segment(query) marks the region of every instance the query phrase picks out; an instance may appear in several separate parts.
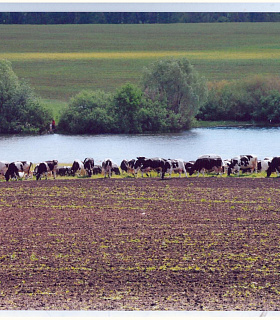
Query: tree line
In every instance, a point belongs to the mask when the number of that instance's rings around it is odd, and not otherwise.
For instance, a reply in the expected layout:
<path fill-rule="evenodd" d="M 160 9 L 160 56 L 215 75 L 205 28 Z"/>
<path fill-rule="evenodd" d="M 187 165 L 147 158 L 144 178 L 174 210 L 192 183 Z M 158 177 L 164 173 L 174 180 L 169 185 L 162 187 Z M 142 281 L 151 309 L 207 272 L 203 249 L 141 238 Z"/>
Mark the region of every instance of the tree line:
<path fill-rule="evenodd" d="M 202 12 L 203 13 L 195 12 L 0 12 L 0 24 L 152 24 L 159 23 L 163 24 L 170 23 L 206 23 L 229 22 L 280 22 L 280 13 L 258 12 L 232 12 L 228 13 Z"/>
<path fill-rule="evenodd" d="M 73 134 L 129 133 L 168 132 L 173 132 L 190 129 L 197 120 L 223 121 L 227 120 L 266 123 L 280 123 L 280 77 L 273 77 L 255 76 L 244 80 L 207 83 L 205 78 L 200 76 L 186 58 L 179 59 L 164 59 L 156 61 L 144 68 L 138 85 L 126 83 L 114 92 L 105 92 L 101 90 L 83 90 L 70 100 L 67 108 L 62 112 L 57 128 L 58 132 Z M 0 133 L 46 133 L 49 129 L 52 118 L 51 112 L 44 107 L 41 99 L 35 94 L 26 81 L 19 79 L 13 71 L 11 63 L 6 60 L 0 60 Z"/>

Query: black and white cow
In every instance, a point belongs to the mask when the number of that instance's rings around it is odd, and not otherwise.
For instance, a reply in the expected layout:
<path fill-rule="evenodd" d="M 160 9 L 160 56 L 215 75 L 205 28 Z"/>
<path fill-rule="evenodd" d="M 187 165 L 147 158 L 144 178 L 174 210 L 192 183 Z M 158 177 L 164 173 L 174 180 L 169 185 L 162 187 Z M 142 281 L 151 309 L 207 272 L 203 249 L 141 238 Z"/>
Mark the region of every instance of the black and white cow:
<path fill-rule="evenodd" d="M 279 176 L 280 168 L 280 157 L 273 157 L 273 159 L 271 161 L 267 170 L 267 177 L 270 177 L 271 173 L 276 171 L 277 175 L 278 176 Z"/>
<path fill-rule="evenodd" d="M 94 165 L 92 172 L 93 172 L 93 175 L 101 174 L 102 172 L 102 167 L 99 165 Z"/>
<path fill-rule="evenodd" d="M 189 171 L 189 174 L 192 175 L 196 170 L 197 174 L 198 177 L 200 172 L 201 173 L 202 173 L 204 177 L 205 172 L 214 172 L 221 175 L 223 172 L 223 161 L 221 157 L 217 155 L 210 154 L 208 155 L 203 155 L 198 158 L 195 162 L 193 166 Z"/>
<path fill-rule="evenodd" d="M 86 158 L 83 163 L 84 164 L 84 168 L 87 173 L 89 177 L 91 177 L 93 173 L 94 163 L 94 159 L 92 158 Z"/>
<path fill-rule="evenodd" d="M 140 170 L 143 178 L 143 175 L 145 172 L 148 177 L 148 173 L 153 169 L 149 167 L 145 164 L 151 159 L 144 157 L 137 157 L 137 159 L 134 164 L 134 168 L 136 176 Z"/>
<path fill-rule="evenodd" d="M 108 175 L 109 179 L 110 178 L 112 174 L 112 171 L 113 163 L 111 159 L 108 158 L 106 159 L 102 162 L 102 171 L 104 175 L 104 179 L 108 173 Z"/>
<path fill-rule="evenodd" d="M 84 164 L 81 160 L 77 159 L 73 162 L 71 169 L 71 175 L 74 176 L 78 173 L 80 175 L 85 175 L 85 171 Z"/>
<path fill-rule="evenodd" d="M 236 173 L 237 171 L 238 177 L 241 169 L 244 172 L 249 170 L 251 173 L 256 172 L 257 172 L 258 165 L 258 161 L 257 156 L 251 155 L 241 155 L 231 159 L 231 161 L 228 167 L 228 175 L 229 177 L 232 172 Z"/>
<path fill-rule="evenodd" d="M 135 169 L 136 175 L 140 169 L 142 174 L 142 178 L 144 173 L 148 174 L 151 170 L 159 171 L 161 174 L 161 178 L 164 179 L 165 172 L 171 174 L 173 169 L 171 160 L 167 160 L 162 158 L 153 158 L 137 157 L 137 159 L 135 163 Z"/>
<path fill-rule="evenodd" d="M 118 164 L 113 163 L 112 166 L 112 173 L 117 174 L 115 175 L 120 175 L 120 170 L 118 166 L 116 165 Z"/>
<path fill-rule="evenodd" d="M 184 161 L 185 171 L 186 169 L 186 174 L 191 172 L 192 167 L 193 168 L 195 161 Z"/>
<path fill-rule="evenodd" d="M 264 160 L 258 160 L 258 172 L 266 172 L 268 169 L 271 162 L 273 158 L 271 157 L 267 157 L 267 158 L 262 159 Z"/>
<path fill-rule="evenodd" d="M 172 165 L 172 169 L 174 173 L 179 173 L 179 177 L 181 177 L 181 174 L 184 173 L 187 178 L 187 172 L 185 166 L 184 161 L 180 159 L 168 159 L 171 160 Z"/>
<path fill-rule="evenodd" d="M 24 174 L 24 171 L 22 162 L 18 161 L 17 161 L 9 164 L 8 168 L 5 174 L 6 181 L 9 181 L 9 179 L 13 179 L 22 178 Z"/>
<path fill-rule="evenodd" d="M 135 174 L 135 171 L 134 166 L 136 162 L 136 160 L 134 159 L 129 160 L 129 161 L 125 159 L 121 163 L 120 168 L 123 174 L 124 172 L 129 173 Z"/>
<path fill-rule="evenodd" d="M 3 177 L 8 169 L 9 163 L 10 162 L 4 161 L 0 161 L 0 175 L 3 175 Z"/>
<path fill-rule="evenodd" d="M 26 178 L 31 177 L 31 174 L 32 162 L 28 161 L 19 161 L 22 163 L 23 167 L 23 172 Z"/>
<path fill-rule="evenodd" d="M 42 175 L 45 175 L 46 179 L 49 172 L 53 174 L 54 180 L 56 177 L 56 172 L 58 164 L 58 160 L 50 160 L 52 161 L 47 161 L 39 163 L 36 169 L 35 175 L 37 180 L 41 179 Z"/>
<path fill-rule="evenodd" d="M 16 161 L 14 162 L 13 162 L 8 165 L 8 169 L 6 170 L 5 177 L 7 181 L 11 178 L 12 179 L 13 178 L 17 179 L 18 178 L 22 178 L 25 176 L 26 178 L 30 177 L 31 173 L 32 162 L 28 161 Z"/>
<path fill-rule="evenodd" d="M 124 159 L 124 161 L 123 159 L 120 165 L 120 168 L 122 172 L 122 175 L 125 171 L 126 173 L 128 169 L 128 160 Z"/>
<path fill-rule="evenodd" d="M 69 176 L 71 173 L 71 166 L 64 166 L 60 167 L 57 167 L 56 172 L 57 175 L 64 176 Z"/>

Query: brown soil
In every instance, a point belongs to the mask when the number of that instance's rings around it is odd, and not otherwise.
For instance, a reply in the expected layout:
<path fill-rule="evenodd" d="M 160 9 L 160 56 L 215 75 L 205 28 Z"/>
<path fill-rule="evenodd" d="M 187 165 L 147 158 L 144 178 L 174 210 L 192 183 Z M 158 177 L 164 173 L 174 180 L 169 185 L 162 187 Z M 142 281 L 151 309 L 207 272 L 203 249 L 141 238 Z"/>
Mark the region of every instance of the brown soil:
<path fill-rule="evenodd" d="M 177 178 L 161 180 L 157 178 L 119 179 L 89 179 L 5 182 L 0 183 L 0 281 L 0 309 L 109 310 L 280 310 L 280 254 L 279 250 L 280 232 L 280 179 L 273 179 L 215 178 Z"/>

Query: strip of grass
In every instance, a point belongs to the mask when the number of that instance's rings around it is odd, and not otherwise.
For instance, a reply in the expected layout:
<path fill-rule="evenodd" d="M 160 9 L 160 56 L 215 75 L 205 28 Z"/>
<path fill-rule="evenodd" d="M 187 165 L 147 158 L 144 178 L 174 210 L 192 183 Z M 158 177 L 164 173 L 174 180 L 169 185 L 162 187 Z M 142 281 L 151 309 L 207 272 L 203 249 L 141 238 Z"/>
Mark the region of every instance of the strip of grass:
<path fill-rule="evenodd" d="M 185 56 L 193 63 L 200 74 L 205 76 L 209 81 L 227 79 L 240 79 L 253 74 L 277 74 L 280 51 L 279 41 L 280 23 L 230 23 L 226 24 L 179 24 L 157 25 L 25 25 L 0 25 L 1 36 L 0 57 L 11 60 L 15 71 L 19 77 L 29 80 L 36 92 L 44 98 L 65 101 L 83 89 L 112 91 L 126 82 L 138 83 L 143 67 L 160 58 Z"/>

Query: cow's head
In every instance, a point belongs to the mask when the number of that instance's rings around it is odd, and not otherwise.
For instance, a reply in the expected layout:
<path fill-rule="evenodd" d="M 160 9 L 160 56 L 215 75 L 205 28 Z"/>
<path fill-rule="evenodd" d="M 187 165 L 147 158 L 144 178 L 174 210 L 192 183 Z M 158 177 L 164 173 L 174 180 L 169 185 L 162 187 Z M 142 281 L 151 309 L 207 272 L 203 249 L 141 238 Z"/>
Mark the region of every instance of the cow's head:
<path fill-rule="evenodd" d="M 135 169 L 139 169 L 146 159 L 145 157 L 137 157 L 137 161 L 136 159 L 134 166 Z"/>

